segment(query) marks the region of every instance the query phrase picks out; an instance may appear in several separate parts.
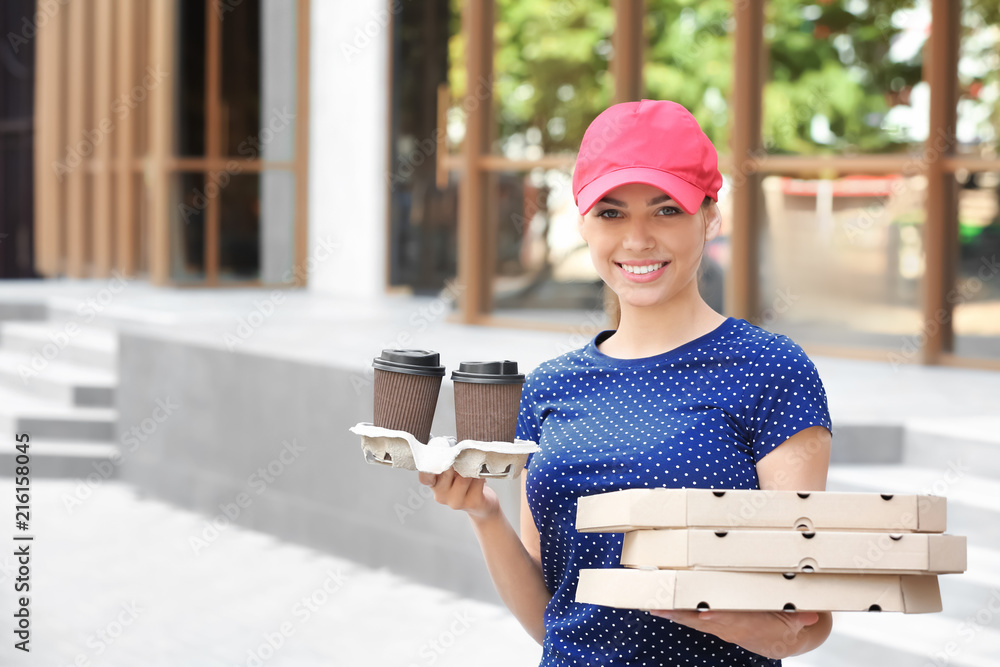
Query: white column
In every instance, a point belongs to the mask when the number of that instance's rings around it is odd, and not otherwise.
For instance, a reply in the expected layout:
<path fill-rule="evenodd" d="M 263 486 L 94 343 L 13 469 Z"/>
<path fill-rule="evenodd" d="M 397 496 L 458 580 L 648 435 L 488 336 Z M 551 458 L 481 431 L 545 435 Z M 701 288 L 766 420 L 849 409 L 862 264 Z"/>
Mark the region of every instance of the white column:
<path fill-rule="evenodd" d="M 261 126 L 260 130 L 261 158 L 265 160 L 286 161 L 293 159 L 296 122 L 298 111 L 296 105 L 296 3 L 285 0 L 261 0 Z M 294 257 L 294 223 L 297 213 L 294 209 L 294 175 L 289 172 L 263 172 L 260 177 L 261 210 L 260 214 L 261 280 L 266 283 L 290 282 Z"/>
<path fill-rule="evenodd" d="M 388 64 L 391 24 L 400 2 L 388 3 L 383 0 L 355 0 L 351 2 L 311 2 L 311 12 L 308 234 L 309 289 L 317 292 L 354 297 L 372 297 L 384 293 L 386 268 L 388 106 Z M 331 242 L 340 244 L 334 253 L 328 252 Z"/>

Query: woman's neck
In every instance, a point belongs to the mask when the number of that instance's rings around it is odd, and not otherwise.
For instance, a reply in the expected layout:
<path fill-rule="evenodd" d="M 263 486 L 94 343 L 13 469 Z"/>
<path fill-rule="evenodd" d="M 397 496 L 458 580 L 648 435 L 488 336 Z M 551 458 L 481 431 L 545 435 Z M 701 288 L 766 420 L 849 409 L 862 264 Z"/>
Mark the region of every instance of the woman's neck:
<path fill-rule="evenodd" d="M 693 298 L 682 299 L 676 298 L 659 307 L 634 307 L 621 303 L 621 320 L 616 332 L 600 344 L 599 348 L 603 353 L 616 358 L 628 359 L 649 357 L 669 351 L 714 330 L 728 318 L 712 310 L 696 292 Z"/>

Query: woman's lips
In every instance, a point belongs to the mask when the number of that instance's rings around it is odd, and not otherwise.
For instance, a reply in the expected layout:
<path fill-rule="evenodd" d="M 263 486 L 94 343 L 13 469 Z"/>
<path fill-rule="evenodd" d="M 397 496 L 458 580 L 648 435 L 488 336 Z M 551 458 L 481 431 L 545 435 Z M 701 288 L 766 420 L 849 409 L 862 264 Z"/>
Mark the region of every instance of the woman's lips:
<path fill-rule="evenodd" d="M 643 283 L 655 280 L 662 275 L 671 262 L 644 261 L 641 262 L 615 263 L 619 271 L 629 282 Z M 660 267 L 653 270 L 649 269 L 656 266 Z M 646 271 L 644 273 L 636 271 Z M 624 268 L 627 264 L 628 269 Z"/>

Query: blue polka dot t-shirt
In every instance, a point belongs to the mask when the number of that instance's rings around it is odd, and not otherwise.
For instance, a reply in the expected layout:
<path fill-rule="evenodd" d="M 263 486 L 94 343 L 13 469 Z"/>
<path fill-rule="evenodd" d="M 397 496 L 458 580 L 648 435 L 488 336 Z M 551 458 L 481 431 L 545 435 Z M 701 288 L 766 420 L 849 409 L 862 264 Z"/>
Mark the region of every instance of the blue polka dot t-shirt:
<path fill-rule="evenodd" d="M 744 489 L 759 488 L 755 463 L 795 433 L 818 424 L 832 430 L 825 391 L 813 363 L 793 340 L 731 317 L 713 331 L 665 353 L 646 358 L 619 359 L 606 356 L 596 347 L 614 331 L 601 332 L 585 347 L 543 363 L 526 377 L 516 437 L 537 442 L 541 448 L 528 462 L 527 500 L 540 536 L 543 577 L 552 598 L 546 609 L 542 665 L 658 665 L 697 666 L 781 665 L 725 641 L 645 613 L 574 602 L 580 568 L 619 567 L 623 535 L 606 533 L 579 533 L 574 529 L 578 497 L 623 489 L 648 487 Z"/>

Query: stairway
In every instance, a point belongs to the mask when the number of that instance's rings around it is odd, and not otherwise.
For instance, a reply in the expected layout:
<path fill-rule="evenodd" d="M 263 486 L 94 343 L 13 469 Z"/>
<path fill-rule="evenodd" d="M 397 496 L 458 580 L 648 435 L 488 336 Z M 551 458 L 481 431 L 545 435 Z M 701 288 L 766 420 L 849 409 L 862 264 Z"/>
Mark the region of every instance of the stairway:
<path fill-rule="evenodd" d="M 867 430 L 855 429 L 857 443 L 843 429 L 838 457 L 829 474 L 828 490 L 905 493 L 931 493 L 948 497 L 948 532 L 967 536 L 969 547 L 968 571 L 960 575 L 945 575 L 940 578 L 944 612 L 936 614 L 916 615 L 861 613 L 836 613 L 833 634 L 824 646 L 799 658 L 785 660 L 786 667 L 828 667 L 882 665 L 897 667 L 1000 667 L 1000 416 L 971 418 L 908 420 L 901 435 L 892 424 L 877 424 Z M 117 335 L 112 329 L 79 323 L 72 310 L 12 310 L 0 302 L 0 436 L 10 442 L 15 433 L 31 433 L 32 476 L 75 478 L 84 487 L 117 475 L 116 454 L 128 455 L 116 442 Z M 14 468 L 13 446 L 0 448 L 0 477 L 10 476 Z M 67 327 L 68 322 L 77 322 L 78 330 Z"/>
<path fill-rule="evenodd" d="M 113 457 L 120 451 L 114 442 L 116 430 L 115 390 L 117 383 L 117 335 L 113 330 L 84 324 L 65 313 L 56 312 L 51 320 L 38 319 L 46 312 L 40 309 L 33 320 L 0 320 L 0 431 L 4 438 L 13 439 L 14 434 L 28 433 L 30 437 L 30 470 L 33 478 L 46 477 L 76 478 L 91 485 L 118 475 Z M 11 446 L 0 449 L 0 475 L 7 476 L 13 474 L 16 454 Z"/>
<path fill-rule="evenodd" d="M 909 421 L 903 435 L 903 462 L 893 465 L 837 464 L 831 466 L 827 490 L 840 491 L 912 493 L 943 495 L 948 498 L 948 533 L 968 536 L 968 570 L 962 575 L 943 575 L 939 578 L 944 611 L 938 614 L 917 615 L 836 613 L 833 632 L 826 644 L 810 654 L 784 661 L 787 667 L 829 667 L 845 665 L 890 665 L 897 667 L 998 667 L 1000 661 L 1000 473 L 1000 418 Z"/>

